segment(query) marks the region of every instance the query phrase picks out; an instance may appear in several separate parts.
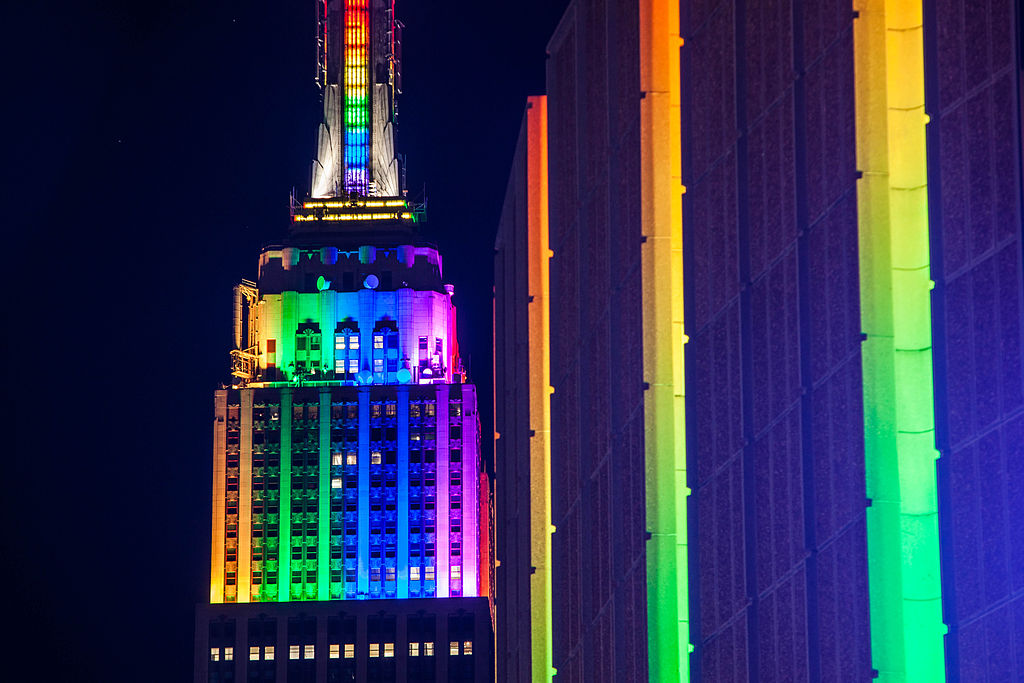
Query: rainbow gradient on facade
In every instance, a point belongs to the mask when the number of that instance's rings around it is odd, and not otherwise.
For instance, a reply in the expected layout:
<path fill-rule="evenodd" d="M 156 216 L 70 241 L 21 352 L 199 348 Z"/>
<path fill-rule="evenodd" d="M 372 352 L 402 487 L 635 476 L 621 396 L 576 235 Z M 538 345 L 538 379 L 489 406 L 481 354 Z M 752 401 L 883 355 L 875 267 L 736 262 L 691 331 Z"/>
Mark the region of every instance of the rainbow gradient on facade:
<path fill-rule="evenodd" d="M 362 196 L 368 194 L 370 177 L 370 111 L 369 86 L 370 29 L 369 0 L 346 0 L 344 11 L 344 74 L 343 78 L 344 98 L 343 112 L 344 126 L 344 188 L 346 192 L 355 192 Z"/>
<path fill-rule="evenodd" d="M 214 488 L 211 602 L 237 602 L 476 596 L 489 563 L 486 529 L 481 529 L 479 434 L 475 387 L 465 382 L 458 355 L 452 287 L 441 284 L 441 258 L 433 247 L 408 245 L 390 248 L 266 247 L 261 255 L 259 283 L 240 284 L 236 296 L 236 344 L 249 347 L 233 351 L 234 385 L 215 392 Z M 316 281 L 312 292 L 301 284 Z"/>
<path fill-rule="evenodd" d="M 859 16 L 854 26 L 858 167 L 863 173 L 858 189 L 862 329 L 867 338 L 862 346 L 864 389 L 865 454 L 869 507 L 867 511 L 872 663 L 882 681 L 928 682 L 945 680 L 939 546 L 934 397 L 932 370 L 929 231 L 923 52 L 922 2 L 915 0 L 891 0 L 873 4 L 858 3 Z"/>
<path fill-rule="evenodd" d="M 681 96 L 679 50 L 679 4 L 668 0 L 646 0 L 640 3 L 640 82 L 645 96 L 640 102 L 641 122 L 641 207 L 644 242 L 641 254 L 644 332 L 643 341 L 643 378 L 649 389 L 644 396 L 644 441 L 646 468 L 646 527 L 652 537 L 647 545 L 647 598 L 648 668 L 651 681 L 688 681 L 690 677 L 689 574 L 687 516 L 688 494 L 686 461 L 684 355 L 682 244 L 682 196 L 685 190 L 681 180 Z"/>

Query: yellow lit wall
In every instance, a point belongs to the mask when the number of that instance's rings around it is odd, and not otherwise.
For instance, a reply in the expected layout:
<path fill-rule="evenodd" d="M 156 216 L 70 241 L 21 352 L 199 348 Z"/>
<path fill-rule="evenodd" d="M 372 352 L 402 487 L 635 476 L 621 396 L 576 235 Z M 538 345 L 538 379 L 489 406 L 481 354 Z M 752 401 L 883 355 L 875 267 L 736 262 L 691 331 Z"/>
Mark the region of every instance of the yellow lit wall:
<path fill-rule="evenodd" d="M 211 556 L 211 568 L 210 603 L 220 603 L 224 601 L 225 529 L 226 436 L 227 390 L 218 390 L 215 394 L 214 406 L 213 453 L 213 470 Z"/>
<path fill-rule="evenodd" d="M 644 380 L 649 387 L 645 393 L 646 524 L 652 538 L 647 544 L 648 665 L 650 681 L 684 681 L 689 679 L 689 622 L 687 540 L 687 498 L 684 420 L 682 225 L 681 143 L 679 3 L 671 0 L 641 0 L 640 5 L 641 159 L 641 217 L 645 241 L 642 248 L 643 334 Z"/>
<path fill-rule="evenodd" d="M 860 13 L 854 24 L 858 168 L 863 174 L 858 186 L 862 330 L 867 336 L 863 346 L 865 445 L 867 494 L 872 503 L 867 512 L 872 652 L 872 665 L 879 673 L 879 681 L 933 682 L 945 679 L 938 533 L 932 371 L 929 252 L 922 23 L 922 0 L 855 0 L 854 9 Z"/>

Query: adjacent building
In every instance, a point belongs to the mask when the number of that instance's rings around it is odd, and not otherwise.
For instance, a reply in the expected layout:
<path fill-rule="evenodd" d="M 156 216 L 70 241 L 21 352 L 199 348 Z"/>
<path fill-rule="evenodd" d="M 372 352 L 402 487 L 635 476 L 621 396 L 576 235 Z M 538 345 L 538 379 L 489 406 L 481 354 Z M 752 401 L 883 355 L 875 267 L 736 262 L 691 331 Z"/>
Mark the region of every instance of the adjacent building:
<path fill-rule="evenodd" d="M 550 332 L 546 97 L 529 97 L 512 165 L 495 246 L 494 356 L 495 421 L 502 429 L 495 433 L 496 482 L 500 486 L 496 508 L 496 552 L 502 561 L 496 569 L 495 595 L 499 597 L 496 650 L 500 680 L 546 680 L 552 673 L 552 611 L 551 487 Z"/>
<path fill-rule="evenodd" d="M 491 601 L 490 484 L 480 461 L 477 395 L 459 360 L 453 286 L 444 282 L 441 253 L 417 234 L 423 211 L 406 200 L 393 143 L 394 102 L 400 89 L 399 28 L 392 1 L 340 0 L 318 3 L 318 68 L 324 111 L 309 197 L 293 201 L 289 236 L 261 249 L 257 279 L 236 286 L 231 381 L 214 394 L 212 531 L 210 603 L 197 609 L 195 681 L 481 681 L 493 679 L 493 605 Z"/>
<path fill-rule="evenodd" d="M 500 680 L 841 680 L 938 681 L 1013 680 L 1024 677 L 1024 535 L 1014 521 L 1024 513 L 1024 328 L 1021 9 L 1005 2 L 937 3 L 859 0 L 851 4 L 575 0 L 547 46 L 546 140 L 529 132 L 537 101 L 527 110 L 499 232 L 496 265 L 496 382 L 498 518 L 516 540 L 498 540 L 498 601 L 514 605 L 499 622 Z M 536 457 L 534 415 L 550 410 L 549 465 Z M 550 302 L 548 340 L 534 335 L 535 292 Z M 550 561 L 538 566 L 526 541 L 545 540 L 545 522 L 552 524 Z M 522 638 L 508 639 L 502 628 L 551 642 L 550 654 L 533 646 L 528 668 Z M 524 576 L 535 567 L 551 573 L 550 594 Z M 536 289 L 531 269 L 548 270 L 548 288 Z M 535 352 L 550 355 L 544 376 Z M 549 505 L 550 520 L 533 518 Z"/>

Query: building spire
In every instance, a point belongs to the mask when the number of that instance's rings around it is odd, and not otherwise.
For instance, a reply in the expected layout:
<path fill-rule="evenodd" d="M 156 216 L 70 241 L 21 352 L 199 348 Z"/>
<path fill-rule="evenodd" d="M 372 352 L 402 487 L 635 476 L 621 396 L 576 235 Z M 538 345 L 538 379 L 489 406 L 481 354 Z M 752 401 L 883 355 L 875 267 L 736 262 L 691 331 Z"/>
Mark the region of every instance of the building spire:
<path fill-rule="evenodd" d="M 396 99 L 401 90 L 400 59 L 402 24 L 395 19 L 394 0 L 316 0 L 317 18 L 317 79 L 323 105 L 323 117 L 319 129 L 317 152 L 312 167 L 311 198 L 349 197 L 354 193 L 359 196 L 397 197 L 402 194 L 398 159 L 394 149 L 394 127 L 396 119 Z"/>

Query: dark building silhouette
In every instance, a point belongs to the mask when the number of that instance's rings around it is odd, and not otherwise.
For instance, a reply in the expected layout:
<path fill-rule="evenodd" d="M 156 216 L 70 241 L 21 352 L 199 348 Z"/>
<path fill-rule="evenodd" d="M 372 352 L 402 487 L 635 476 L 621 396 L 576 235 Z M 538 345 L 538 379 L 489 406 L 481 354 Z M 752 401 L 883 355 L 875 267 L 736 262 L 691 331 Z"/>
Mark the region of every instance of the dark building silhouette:
<path fill-rule="evenodd" d="M 1024 277 L 1022 273 L 1022 21 L 1019 3 L 788 2 L 616 3 L 577 0 L 571 4 L 549 44 L 546 109 L 550 287 L 551 657 L 557 680 L 952 680 L 1024 679 L 1024 534 L 1016 521 L 1024 511 Z M 496 378 L 506 378 L 498 399 L 498 507 L 500 544 L 498 591 L 513 603 L 497 638 L 508 665 L 501 680 L 527 680 L 521 635 L 540 630 L 535 599 L 526 593 L 525 511 L 539 504 L 522 484 L 536 479 L 525 418 L 544 397 L 521 370 L 531 302 L 522 272 L 539 264 L 525 216 L 531 174 L 522 161 L 530 144 L 521 135 L 499 233 L 496 292 Z"/>

